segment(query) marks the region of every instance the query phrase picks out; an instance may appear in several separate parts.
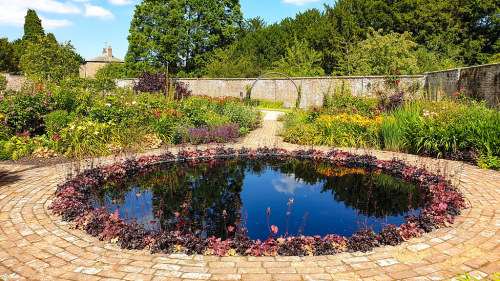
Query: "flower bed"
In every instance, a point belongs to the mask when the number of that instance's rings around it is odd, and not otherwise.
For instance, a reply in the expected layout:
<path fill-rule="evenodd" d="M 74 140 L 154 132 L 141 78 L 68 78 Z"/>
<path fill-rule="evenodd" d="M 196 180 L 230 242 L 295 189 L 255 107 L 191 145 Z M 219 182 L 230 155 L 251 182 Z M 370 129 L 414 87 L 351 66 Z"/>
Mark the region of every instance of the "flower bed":
<path fill-rule="evenodd" d="M 281 149 L 260 148 L 256 150 L 242 149 L 237 151 L 233 149 L 218 148 L 201 151 L 181 151 L 176 156 L 170 153 L 159 156 L 148 156 L 86 171 L 58 187 L 55 199 L 50 207 L 54 213 L 62 216 L 63 220 L 71 222 L 73 227 L 81 229 L 103 241 L 115 243 L 126 249 L 148 249 L 153 252 L 197 254 L 211 254 L 220 256 L 235 255 L 273 256 L 278 255 L 328 255 L 348 251 L 368 251 L 380 245 L 396 245 L 437 228 L 450 226 L 466 205 L 463 197 L 460 192 L 441 176 L 433 174 L 423 169 L 408 165 L 398 160 L 384 161 L 368 155 L 356 155 L 337 150 L 327 153 L 314 150 L 305 151 L 301 150 L 291 152 Z M 316 236 L 293 236 L 276 238 L 272 235 L 264 242 L 254 241 L 245 236 L 244 232 L 238 229 L 229 231 L 235 234 L 229 239 L 223 241 L 214 237 L 205 238 L 199 233 L 182 228 L 186 222 L 182 213 L 177 217 L 179 229 L 172 231 L 150 231 L 137 224 L 126 224 L 117 212 L 110 214 L 102 209 L 95 209 L 90 202 L 90 196 L 100 189 L 107 182 L 120 180 L 132 175 L 145 172 L 153 165 L 165 162 L 184 161 L 218 161 L 215 159 L 228 157 L 249 158 L 277 157 L 282 158 L 291 157 L 312 159 L 320 162 L 325 161 L 352 168 L 361 168 L 368 171 L 385 173 L 416 185 L 421 191 L 429 196 L 428 202 L 418 216 L 413 215 L 405 218 L 405 223 L 399 226 L 388 225 L 378 234 L 369 229 L 361 229 L 348 238 L 332 234 L 324 237 Z"/>

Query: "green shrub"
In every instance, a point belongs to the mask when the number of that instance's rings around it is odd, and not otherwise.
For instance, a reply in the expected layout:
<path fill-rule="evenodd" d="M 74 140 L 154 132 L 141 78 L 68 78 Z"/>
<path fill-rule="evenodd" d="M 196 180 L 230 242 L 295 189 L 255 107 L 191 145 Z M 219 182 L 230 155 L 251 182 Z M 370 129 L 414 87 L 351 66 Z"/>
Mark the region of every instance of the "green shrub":
<path fill-rule="evenodd" d="M 478 160 L 477 164 L 478 164 L 479 167 L 486 169 L 491 169 L 495 170 L 500 171 L 500 157 L 496 156 L 481 156 Z"/>
<path fill-rule="evenodd" d="M 60 138 L 55 140 L 55 146 L 57 150 L 63 153 L 67 157 L 74 157 L 80 159 L 86 157 L 93 157 L 110 154 L 107 144 L 112 143 L 119 133 L 117 130 L 112 130 L 112 126 L 111 123 L 98 123 L 86 118 L 78 119 L 71 123 L 61 131 Z"/>
<path fill-rule="evenodd" d="M 361 97 L 354 96 L 346 85 L 342 83 L 341 87 L 337 86 L 333 89 L 329 88 L 327 92 L 323 93 L 323 108 L 327 111 L 325 112 L 333 113 L 339 110 L 344 110 L 348 111 L 355 110 L 361 114 L 368 113 L 370 108 L 376 107 L 378 103 L 378 99 L 373 99 Z"/>
<path fill-rule="evenodd" d="M 0 141 L 4 140 L 8 140 L 10 138 L 11 134 L 9 127 L 8 128 L 7 123 L 5 118 L 1 113 L 0 116 Z"/>
<path fill-rule="evenodd" d="M 260 113 L 252 109 L 241 104 L 231 103 L 227 103 L 223 109 L 223 115 L 228 117 L 231 122 L 236 123 L 240 125 L 240 127 L 253 128 L 260 122 Z"/>
<path fill-rule="evenodd" d="M 292 126 L 286 130 L 281 134 L 284 140 L 288 142 L 307 145 L 312 145 L 315 143 L 315 139 L 318 133 L 317 128 L 312 124 L 298 124 L 293 126 Z"/>
<path fill-rule="evenodd" d="M 54 136 L 57 134 L 71 122 L 74 120 L 74 116 L 69 114 L 66 110 L 56 110 L 46 115 L 45 121 L 45 125 L 46 131 L 49 136 Z"/>
<path fill-rule="evenodd" d="M 0 90 L 5 90 L 7 85 L 7 81 L 8 82 L 6 77 L 1 73 L 0 74 Z"/>
<path fill-rule="evenodd" d="M 44 119 L 47 114 L 56 109 L 58 104 L 51 95 L 49 92 L 36 92 L 32 93 L 24 92 L 2 98 L 0 104 L 0 113 L 4 114 L 7 118 L 7 124 L 14 132 L 19 133 L 29 132 L 36 133 L 43 133 L 44 129 Z"/>
<path fill-rule="evenodd" d="M 81 90 L 74 88 L 69 87 L 61 86 L 51 92 L 54 99 L 54 101 L 58 103 L 58 108 L 66 111 L 71 112 L 75 111 L 82 102 L 82 97 L 83 99 L 85 95 Z"/>
<path fill-rule="evenodd" d="M 13 151 L 10 147 L 7 147 L 8 141 L 0 141 L 0 160 L 10 160 L 12 159 L 12 155 Z"/>
<path fill-rule="evenodd" d="M 0 149 L 1 147 L 0 159 L 7 160 L 17 160 L 23 157 L 31 155 L 36 148 L 41 147 L 52 147 L 51 141 L 44 136 L 40 137 L 30 137 L 29 133 L 23 133 L 22 135 L 18 135 L 14 136 L 8 141 L 1 142 Z"/>

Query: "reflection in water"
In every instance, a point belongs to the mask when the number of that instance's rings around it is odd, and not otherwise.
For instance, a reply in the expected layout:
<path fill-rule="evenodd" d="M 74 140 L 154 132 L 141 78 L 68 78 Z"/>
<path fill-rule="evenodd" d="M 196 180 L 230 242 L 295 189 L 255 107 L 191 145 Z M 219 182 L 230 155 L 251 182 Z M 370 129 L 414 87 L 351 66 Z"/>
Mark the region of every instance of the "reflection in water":
<path fill-rule="evenodd" d="M 112 213 L 117 209 L 126 221 L 136 221 L 149 229 L 156 230 L 181 231 L 186 228 L 195 229 L 207 236 L 216 236 L 224 239 L 232 234 L 228 232 L 234 227 L 246 228 L 250 238 L 264 240 L 270 235 L 267 223 L 267 207 L 270 207 L 269 222 L 279 228 L 278 236 L 287 233 L 295 235 L 299 233 L 300 224 L 306 223 L 302 234 L 323 236 L 332 233 L 347 236 L 355 232 L 360 226 L 368 226 L 379 230 L 383 223 L 399 224 L 404 221 L 403 216 L 412 211 L 416 213 L 424 203 L 417 189 L 412 185 L 384 174 L 367 172 L 363 170 L 334 166 L 328 163 L 317 163 L 305 160 L 290 159 L 286 160 L 237 160 L 213 161 L 206 163 L 179 163 L 153 167 L 139 172 L 133 177 L 117 182 L 107 183 L 94 200 L 94 204 L 104 206 Z M 287 204 L 292 196 L 294 201 L 289 210 Z M 302 220 L 307 211 L 307 221 Z"/>
<path fill-rule="evenodd" d="M 294 195 L 294 193 L 295 189 L 302 188 L 307 188 L 308 186 L 300 180 L 296 180 L 294 174 L 289 174 L 291 175 L 285 175 L 281 177 L 283 178 L 278 179 L 274 179 L 271 181 L 275 191 L 286 194 L 290 195 Z"/>

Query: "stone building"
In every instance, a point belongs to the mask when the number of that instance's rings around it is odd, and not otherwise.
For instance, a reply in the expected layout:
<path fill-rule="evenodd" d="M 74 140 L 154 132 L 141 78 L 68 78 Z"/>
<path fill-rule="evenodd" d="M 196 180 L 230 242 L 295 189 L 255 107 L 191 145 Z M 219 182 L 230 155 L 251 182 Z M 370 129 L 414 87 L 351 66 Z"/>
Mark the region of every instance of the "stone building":
<path fill-rule="evenodd" d="M 94 78 L 98 70 L 103 67 L 109 63 L 124 63 L 124 60 L 114 57 L 112 53 L 112 48 L 113 47 L 109 46 L 107 51 L 104 47 L 102 54 L 90 60 L 85 61 L 85 63 L 80 66 L 80 77 L 83 78 L 89 77 L 90 78 Z"/>

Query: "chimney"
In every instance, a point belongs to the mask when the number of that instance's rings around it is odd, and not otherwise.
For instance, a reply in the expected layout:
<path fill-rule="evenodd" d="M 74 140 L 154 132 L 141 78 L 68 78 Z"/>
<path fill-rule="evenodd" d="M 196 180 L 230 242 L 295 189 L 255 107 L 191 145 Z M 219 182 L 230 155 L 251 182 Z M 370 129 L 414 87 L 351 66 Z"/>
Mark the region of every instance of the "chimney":
<path fill-rule="evenodd" d="M 103 48 L 103 50 L 102 55 L 105 56 L 107 55 L 106 48 Z"/>
<path fill-rule="evenodd" d="M 110 45 L 108 48 L 108 55 L 109 57 L 113 57 L 112 52 L 112 48 Z"/>

